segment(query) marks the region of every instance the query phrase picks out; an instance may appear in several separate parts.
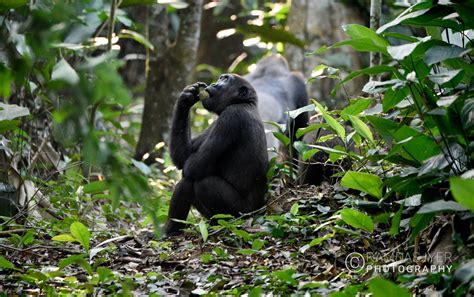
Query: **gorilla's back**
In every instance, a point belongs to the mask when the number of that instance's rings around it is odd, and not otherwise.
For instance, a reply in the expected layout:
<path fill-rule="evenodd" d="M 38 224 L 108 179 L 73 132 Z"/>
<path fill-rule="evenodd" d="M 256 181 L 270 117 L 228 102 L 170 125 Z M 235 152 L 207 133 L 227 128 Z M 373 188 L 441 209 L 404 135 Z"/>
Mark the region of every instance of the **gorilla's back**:
<path fill-rule="evenodd" d="M 275 122 L 279 124 L 287 124 L 288 120 L 288 116 L 285 112 L 299 108 L 308 104 L 308 97 L 305 84 L 302 75 L 295 72 L 291 72 L 286 59 L 278 55 L 272 55 L 259 61 L 255 69 L 244 77 L 253 86 L 257 93 L 258 99 L 258 109 L 262 119 L 265 122 Z M 276 129 L 273 125 L 265 124 L 267 147 L 270 148 L 279 148 L 279 141 L 274 137 L 273 133 Z M 270 158 L 276 154 L 270 153 Z"/>

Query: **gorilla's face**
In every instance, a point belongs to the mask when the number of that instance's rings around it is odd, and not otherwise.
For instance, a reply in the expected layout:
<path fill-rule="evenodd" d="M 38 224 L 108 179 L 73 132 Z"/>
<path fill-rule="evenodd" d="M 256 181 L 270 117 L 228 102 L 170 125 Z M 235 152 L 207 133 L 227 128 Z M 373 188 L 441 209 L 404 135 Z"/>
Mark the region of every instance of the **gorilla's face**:
<path fill-rule="evenodd" d="M 228 106 L 234 104 L 246 103 L 257 104 L 257 99 L 256 92 L 250 84 L 246 80 L 239 76 L 234 74 L 222 74 L 217 82 L 210 85 L 205 89 L 209 94 L 210 96 L 202 101 L 204 107 L 210 111 L 219 114 Z"/>

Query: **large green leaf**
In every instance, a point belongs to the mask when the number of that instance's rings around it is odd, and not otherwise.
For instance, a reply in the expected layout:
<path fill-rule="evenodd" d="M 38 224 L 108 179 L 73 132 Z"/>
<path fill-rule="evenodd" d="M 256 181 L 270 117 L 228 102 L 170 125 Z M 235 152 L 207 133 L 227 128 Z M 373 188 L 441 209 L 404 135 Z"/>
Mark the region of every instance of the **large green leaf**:
<path fill-rule="evenodd" d="M 447 45 L 445 46 L 434 46 L 428 49 L 425 54 L 424 60 L 427 65 L 431 65 L 445 60 L 460 57 L 472 50 L 466 50 L 465 48 L 459 47 L 455 45 Z"/>
<path fill-rule="evenodd" d="M 349 118 L 356 132 L 360 134 L 363 137 L 371 142 L 375 141 L 374 140 L 372 133 L 369 127 L 360 119 L 356 116 L 353 116 L 349 115 Z"/>
<path fill-rule="evenodd" d="M 444 71 L 442 72 L 429 75 L 428 78 L 432 81 L 437 84 L 444 85 L 448 83 L 453 81 L 454 79 L 463 74 L 463 70 L 461 69 L 455 69 L 457 70 Z M 452 83 L 452 85 L 456 86 L 458 84 L 456 83 Z"/>
<path fill-rule="evenodd" d="M 373 101 L 372 99 L 368 98 L 357 98 L 359 99 L 355 99 L 351 100 L 351 103 L 342 110 L 341 110 L 340 114 L 343 119 L 347 121 L 348 120 L 350 115 L 357 115 L 359 114 L 368 108 Z"/>
<path fill-rule="evenodd" d="M 445 5 L 433 5 L 430 0 L 424 2 L 418 3 L 407 9 L 392 21 L 380 27 L 376 32 L 379 34 L 391 27 L 401 24 L 417 26 L 434 26 L 451 28 L 456 31 L 460 31 L 463 30 L 462 26 L 459 22 L 443 17 L 455 12 L 453 8 Z"/>
<path fill-rule="evenodd" d="M 371 40 L 371 44 L 376 47 L 382 52 L 386 52 L 386 49 L 389 45 L 388 41 L 381 36 L 377 35 L 375 31 L 362 25 L 356 24 L 350 24 L 345 26 L 344 24 L 343 29 L 347 35 L 348 35 L 353 39 L 360 39 L 367 38 Z"/>
<path fill-rule="evenodd" d="M 365 230 L 369 232 L 373 232 L 374 228 L 374 224 L 372 219 L 368 216 L 365 214 L 353 209 L 342 209 L 340 212 L 341 217 L 344 222 L 353 227 Z"/>
<path fill-rule="evenodd" d="M 418 211 L 417 213 L 420 214 L 437 212 L 446 211 L 466 211 L 466 208 L 463 207 L 459 204 L 454 201 L 451 201 L 440 200 L 432 202 L 423 205 Z"/>
<path fill-rule="evenodd" d="M 13 269 L 15 268 L 14 264 L 9 261 L 2 256 L 0 256 L 0 268 L 5 269 Z"/>
<path fill-rule="evenodd" d="M 300 115 L 301 114 L 307 112 L 313 112 L 315 109 L 315 105 L 313 104 L 309 104 L 309 105 L 296 109 L 297 110 L 288 111 L 288 114 L 290 118 L 294 119 Z"/>
<path fill-rule="evenodd" d="M 383 100 L 382 104 L 383 108 L 383 111 L 386 112 L 395 106 L 403 100 L 409 96 L 409 92 L 408 87 L 403 87 L 403 88 L 395 90 L 390 89 L 386 90 L 383 96 Z"/>
<path fill-rule="evenodd" d="M 463 107 L 461 111 L 461 116 L 462 124 L 465 130 L 470 131 L 471 135 L 473 132 L 472 130 L 474 126 L 474 99 L 469 99 L 467 100 L 466 100 Z"/>
<path fill-rule="evenodd" d="M 75 70 L 73 69 L 65 59 L 61 59 L 54 67 L 52 73 L 51 79 L 54 80 L 67 82 L 69 84 L 74 85 L 78 83 L 79 81 L 79 77 Z"/>
<path fill-rule="evenodd" d="M 387 53 L 387 51 L 386 47 L 381 47 L 373 42 L 372 39 L 368 38 L 356 38 L 354 39 L 350 39 L 339 42 L 327 48 L 327 49 L 343 47 L 344 46 L 350 46 L 356 50 L 356 51 L 365 52 L 378 52 Z"/>
<path fill-rule="evenodd" d="M 362 191 L 371 195 L 377 198 L 382 198 L 382 180 L 377 176 L 372 174 L 352 171 L 348 171 L 344 176 L 341 181 L 341 185 L 345 187 Z"/>
<path fill-rule="evenodd" d="M 313 101 L 313 102 L 317 107 L 321 113 L 323 117 L 329 126 L 336 131 L 337 135 L 341 138 L 341 140 L 345 141 L 345 128 L 335 119 L 330 115 L 328 113 L 323 106 L 314 100 Z"/>
<path fill-rule="evenodd" d="M 450 188 L 453 196 L 455 200 L 459 202 L 463 206 L 471 210 L 471 212 L 474 212 L 474 179 L 463 179 L 459 177 L 454 177 L 450 179 Z"/>
<path fill-rule="evenodd" d="M 14 119 L 20 117 L 28 116 L 30 114 L 28 108 L 16 105 L 17 104 L 7 104 L 0 102 L 0 121 L 9 121 Z"/>
<path fill-rule="evenodd" d="M 395 46 L 388 46 L 387 50 L 391 57 L 396 60 L 402 60 L 413 52 L 420 43 L 421 42 L 414 42 L 416 43 L 411 43 Z"/>
<path fill-rule="evenodd" d="M 198 225 L 203 241 L 206 242 L 208 238 L 208 231 L 206 223 L 204 220 L 201 220 Z"/>
<path fill-rule="evenodd" d="M 54 241 L 67 242 L 75 242 L 78 240 L 70 234 L 62 234 L 52 237 L 53 242 Z"/>
<path fill-rule="evenodd" d="M 90 247 L 90 233 L 86 226 L 81 223 L 76 221 L 72 223 L 70 227 L 70 231 L 73 237 L 88 251 Z"/>

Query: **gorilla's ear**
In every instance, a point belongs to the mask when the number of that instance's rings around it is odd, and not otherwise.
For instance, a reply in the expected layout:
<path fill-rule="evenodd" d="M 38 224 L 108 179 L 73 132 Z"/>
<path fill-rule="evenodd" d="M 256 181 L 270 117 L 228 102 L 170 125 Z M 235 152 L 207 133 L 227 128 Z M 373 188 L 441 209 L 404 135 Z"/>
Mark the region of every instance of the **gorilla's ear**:
<path fill-rule="evenodd" d="M 246 98 L 249 92 L 248 88 L 245 86 L 241 86 L 238 91 L 239 98 Z"/>

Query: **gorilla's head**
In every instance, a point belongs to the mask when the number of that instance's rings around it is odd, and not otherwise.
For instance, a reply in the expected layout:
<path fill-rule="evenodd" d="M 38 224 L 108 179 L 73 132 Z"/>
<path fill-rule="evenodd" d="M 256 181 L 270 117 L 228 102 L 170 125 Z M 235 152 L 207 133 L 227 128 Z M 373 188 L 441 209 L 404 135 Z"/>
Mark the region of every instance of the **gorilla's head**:
<path fill-rule="evenodd" d="M 210 85 L 205 89 L 209 94 L 208 98 L 202 100 L 203 106 L 208 110 L 217 114 L 219 114 L 227 108 L 228 106 L 236 104 L 250 104 L 257 105 L 257 97 L 256 92 L 249 82 L 244 79 L 240 76 L 235 74 L 222 74 L 217 82 Z"/>

